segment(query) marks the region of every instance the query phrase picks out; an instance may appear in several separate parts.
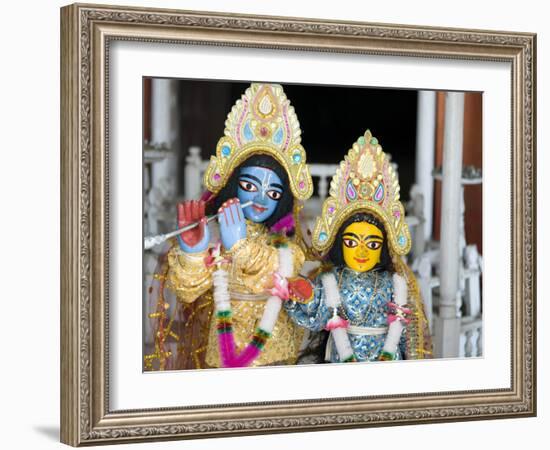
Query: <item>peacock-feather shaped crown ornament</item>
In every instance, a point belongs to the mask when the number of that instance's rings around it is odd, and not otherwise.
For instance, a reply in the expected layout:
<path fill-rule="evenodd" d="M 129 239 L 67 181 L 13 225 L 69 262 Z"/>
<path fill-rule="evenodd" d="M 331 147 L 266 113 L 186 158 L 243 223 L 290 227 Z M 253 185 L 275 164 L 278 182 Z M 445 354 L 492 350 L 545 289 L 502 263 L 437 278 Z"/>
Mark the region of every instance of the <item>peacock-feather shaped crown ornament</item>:
<path fill-rule="evenodd" d="M 295 112 L 284 92 L 282 86 L 274 84 L 252 84 L 233 107 L 226 120 L 224 135 L 217 143 L 216 155 L 212 156 L 204 176 L 204 186 L 215 195 L 223 188 L 236 167 L 251 156 L 257 154 L 265 154 L 274 158 L 286 171 L 289 177 L 291 190 L 297 200 L 307 200 L 313 193 L 313 184 L 306 161 L 306 153 L 301 144 L 301 129 Z"/>
<path fill-rule="evenodd" d="M 389 158 L 383 151 L 377 140 L 368 129 L 353 145 L 341 163 L 331 182 L 329 196 L 324 202 L 321 215 L 317 220 L 314 228 L 312 244 L 314 248 L 322 254 L 326 253 L 331 247 L 342 224 L 349 218 L 359 212 L 369 212 L 373 214 L 383 222 L 392 253 L 403 256 L 409 252 L 411 245 L 411 238 L 399 194 L 400 188 L 396 173 L 392 167 Z"/>

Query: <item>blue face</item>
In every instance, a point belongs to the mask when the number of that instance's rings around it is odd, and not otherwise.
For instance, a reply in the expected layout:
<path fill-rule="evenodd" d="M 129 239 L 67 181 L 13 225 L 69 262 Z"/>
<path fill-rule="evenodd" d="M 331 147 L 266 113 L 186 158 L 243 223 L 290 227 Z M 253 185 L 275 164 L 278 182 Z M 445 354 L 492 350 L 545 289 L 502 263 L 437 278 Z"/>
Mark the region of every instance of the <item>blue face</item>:
<path fill-rule="evenodd" d="M 243 209 L 246 218 L 256 223 L 261 223 L 269 219 L 276 209 L 284 191 L 284 188 L 278 175 L 272 170 L 265 168 L 256 166 L 242 168 L 239 175 L 239 184 L 237 194 L 241 204 L 251 201 L 253 201 L 252 205 Z"/>

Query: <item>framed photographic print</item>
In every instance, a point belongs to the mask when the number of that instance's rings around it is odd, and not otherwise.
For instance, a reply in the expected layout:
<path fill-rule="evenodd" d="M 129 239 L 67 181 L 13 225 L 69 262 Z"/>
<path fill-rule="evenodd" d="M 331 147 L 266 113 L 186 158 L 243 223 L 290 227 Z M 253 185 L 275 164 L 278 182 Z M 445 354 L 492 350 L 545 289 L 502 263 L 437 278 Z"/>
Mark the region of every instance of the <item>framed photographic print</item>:
<path fill-rule="evenodd" d="M 536 38 L 534 34 L 437 28 L 73 4 L 61 9 L 62 63 L 62 396 L 61 439 L 71 445 L 206 437 L 527 416 L 536 414 L 535 289 L 535 77 Z"/>

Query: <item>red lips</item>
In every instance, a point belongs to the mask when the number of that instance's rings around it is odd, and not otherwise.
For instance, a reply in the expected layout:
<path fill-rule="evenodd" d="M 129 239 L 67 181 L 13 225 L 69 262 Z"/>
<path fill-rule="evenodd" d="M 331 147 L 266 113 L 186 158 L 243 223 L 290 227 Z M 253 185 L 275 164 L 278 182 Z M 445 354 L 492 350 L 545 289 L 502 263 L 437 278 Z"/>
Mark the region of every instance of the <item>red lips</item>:
<path fill-rule="evenodd" d="M 259 206 L 259 205 L 254 204 L 253 206 L 252 204 L 252 208 L 259 213 L 261 213 L 267 210 L 267 208 Z"/>
<path fill-rule="evenodd" d="M 364 259 L 357 258 L 353 258 L 360 264 L 363 264 L 367 262 L 368 260 L 368 258 Z"/>

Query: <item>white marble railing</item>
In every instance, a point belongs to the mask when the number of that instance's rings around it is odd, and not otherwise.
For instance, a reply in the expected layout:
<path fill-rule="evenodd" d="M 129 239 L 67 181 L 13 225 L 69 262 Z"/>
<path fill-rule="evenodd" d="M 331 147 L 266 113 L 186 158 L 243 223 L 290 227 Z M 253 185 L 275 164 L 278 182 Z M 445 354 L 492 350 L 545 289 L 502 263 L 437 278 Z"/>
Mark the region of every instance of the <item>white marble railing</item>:
<path fill-rule="evenodd" d="M 454 316 L 459 323 L 458 332 L 455 343 L 457 350 L 454 354 L 448 355 L 440 352 L 440 348 L 436 349 L 438 357 L 454 356 L 467 357 L 482 356 L 482 332 L 481 293 L 480 284 L 482 273 L 481 259 L 475 246 L 468 246 L 464 260 L 460 262 L 458 290 L 455 303 Z M 416 274 L 425 307 L 427 317 L 432 333 L 436 333 L 435 322 L 439 319 L 437 313 L 440 309 L 440 294 L 441 279 L 437 272 L 440 264 L 440 253 L 436 248 L 425 253 L 414 261 L 413 268 Z"/>
<path fill-rule="evenodd" d="M 461 319 L 460 336 L 460 349 L 459 356 L 464 357 L 479 357 L 483 356 L 483 333 L 482 331 L 483 327 L 482 318 L 479 316 L 474 318 L 470 317 L 465 317 Z"/>

